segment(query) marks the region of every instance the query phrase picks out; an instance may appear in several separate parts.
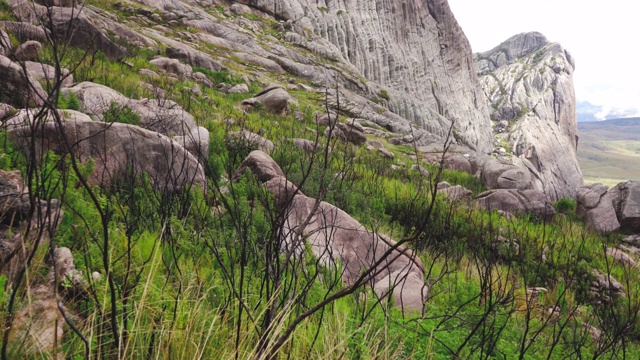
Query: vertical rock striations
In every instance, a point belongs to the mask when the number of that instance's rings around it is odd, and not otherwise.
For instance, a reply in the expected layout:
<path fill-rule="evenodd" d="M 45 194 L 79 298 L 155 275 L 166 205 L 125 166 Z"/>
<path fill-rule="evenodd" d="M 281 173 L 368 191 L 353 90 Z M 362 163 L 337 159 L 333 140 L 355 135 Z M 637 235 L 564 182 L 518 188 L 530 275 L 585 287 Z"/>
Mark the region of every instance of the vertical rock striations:
<path fill-rule="evenodd" d="M 239 2 L 273 15 L 279 19 L 286 20 L 296 34 L 288 37 L 315 52 L 334 53 L 334 61 L 347 63 L 342 68 L 354 67 L 366 79 L 389 88 L 390 91 L 380 92 L 379 97 L 391 111 L 441 136 L 446 135 L 450 124 L 454 122 L 454 133 L 458 141 L 478 151 L 487 152 L 490 148 L 491 136 L 488 109 L 477 81 L 470 45 L 452 13 L 446 0 L 425 1 L 365 0 L 294 0 L 285 2 L 276 0 L 244 0 Z M 367 91 L 374 93 L 379 90 L 367 83 Z"/>
<path fill-rule="evenodd" d="M 529 169 L 533 176 L 533 187 L 544 191 L 550 199 L 555 200 L 564 197 L 575 197 L 577 190 L 583 183 L 582 174 L 576 158 L 577 142 L 577 129 L 575 97 L 572 76 L 575 65 L 569 53 L 556 43 L 551 43 L 540 33 L 533 32 L 516 35 L 490 51 L 476 55 L 475 61 L 480 81 L 490 105 L 495 135 L 494 145 L 496 152 L 511 160 L 516 165 Z"/>

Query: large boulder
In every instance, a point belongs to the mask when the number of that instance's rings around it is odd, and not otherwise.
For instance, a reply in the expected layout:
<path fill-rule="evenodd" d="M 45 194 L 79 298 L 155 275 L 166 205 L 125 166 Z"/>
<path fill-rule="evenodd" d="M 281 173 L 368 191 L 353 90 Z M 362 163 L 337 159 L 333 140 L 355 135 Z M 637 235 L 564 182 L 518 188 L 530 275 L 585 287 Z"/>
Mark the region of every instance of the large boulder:
<path fill-rule="evenodd" d="M 31 301 L 17 312 L 9 333 L 9 351 L 18 351 L 23 355 L 27 355 L 38 358 L 50 353 L 61 346 L 61 341 L 65 333 L 65 320 L 61 309 L 66 312 L 66 316 L 70 315 L 63 302 L 64 296 L 74 291 L 81 291 L 85 286 L 80 273 L 76 270 L 71 252 L 68 248 L 56 248 L 53 253 L 53 262 L 44 283 L 36 285 L 29 290 Z"/>
<path fill-rule="evenodd" d="M 640 232 L 640 181 L 628 181 L 619 184 L 609 191 L 611 197 L 613 201 L 613 205 L 616 210 L 618 220 L 623 228 L 629 230 L 636 232 Z"/>
<path fill-rule="evenodd" d="M 206 181 L 203 169 L 196 158 L 176 142 L 158 133 L 127 124 L 97 122 L 66 115 L 76 113 L 67 109 L 60 112 L 60 116 L 66 118 L 61 127 L 53 121 L 46 122 L 34 129 L 29 126 L 15 126 L 10 131 L 10 138 L 26 153 L 32 150 L 31 140 L 34 135 L 36 151 L 46 151 L 51 150 L 59 154 L 74 153 L 82 163 L 94 159 L 94 170 L 87 180 L 92 184 L 106 187 L 117 186 L 120 181 L 131 181 L 132 177 L 146 175 L 155 189 L 173 192 L 182 190 L 189 186 L 199 186 L 204 190 Z"/>
<path fill-rule="evenodd" d="M 246 129 L 242 129 L 241 131 L 237 132 L 229 132 L 229 136 L 230 136 L 238 141 L 243 142 L 247 145 L 251 147 L 256 148 L 264 152 L 268 153 L 274 150 L 275 146 L 273 142 L 265 138 Z"/>
<path fill-rule="evenodd" d="M 37 41 L 30 40 L 18 46 L 15 50 L 13 54 L 14 58 L 18 61 L 31 61 L 36 60 L 39 56 L 40 49 L 42 48 L 42 44 Z"/>
<path fill-rule="evenodd" d="M 0 79 L 2 79 L 2 86 L 0 86 L 0 102 L 21 108 L 32 106 L 42 106 L 47 95 L 40 84 L 32 77 L 18 64 L 4 56 L 0 55 Z"/>
<path fill-rule="evenodd" d="M 234 173 L 233 179 L 237 179 L 249 169 L 261 182 L 266 182 L 276 177 L 284 177 L 285 175 L 277 163 L 266 153 L 260 150 L 254 150 L 244 160 L 238 169 Z"/>
<path fill-rule="evenodd" d="M 51 16 L 44 19 L 50 18 L 53 36 L 58 39 L 65 39 L 72 46 L 91 51 L 98 50 L 102 52 L 109 60 L 113 61 L 121 59 L 127 55 L 126 50 L 113 42 L 82 13 L 79 14 L 78 10 L 74 8 L 60 7 L 55 7 L 49 12 Z"/>
<path fill-rule="evenodd" d="M 197 127 L 193 116 L 184 110 L 176 103 L 170 100 L 163 100 L 145 99 L 137 100 L 128 98 L 114 90 L 106 86 L 89 82 L 82 82 L 68 89 L 68 90 L 76 95 L 81 104 L 81 111 L 92 116 L 97 120 L 105 120 L 105 114 L 110 111 L 114 111 L 114 103 L 117 108 L 116 110 L 122 110 L 126 107 L 140 116 L 140 126 L 153 131 L 172 136 L 188 134 L 190 130 Z"/>
<path fill-rule="evenodd" d="M 531 177 L 531 173 L 527 170 L 511 164 L 503 163 L 495 159 L 490 159 L 485 161 L 481 171 L 481 179 L 486 187 L 489 189 L 514 189 L 523 190 L 532 188 Z"/>
<path fill-rule="evenodd" d="M 24 64 L 28 72 L 32 77 L 40 82 L 48 83 L 53 84 L 56 79 L 55 68 L 51 65 L 35 62 L 29 61 L 25 61 Z M 61 67 L 61 85 L 64 87 L 70 87 L 73 83 L 73 74 L 67 69 Z"/>
<path fill-rule="evenodd" d="M 546 221 L 551 221 L 554 217 L 556 213 L 552 205 L 549 201 L 544 193 L 538 190 L 497 189 L 487 191 L 482 193 L 477 196 L 474 202 L 481 208 L 487 210 L 501 210 L 509 213 L 528 214 Z"/>
<path fill-rule="evenodd" d="M 397 246 L 395 242 L 386 236 L 370 231 L 342 210 L 328 203 L 305 196 L 291 183 L 283 177 L 275 177 L 265 183 L 265 187 L 275 196 L 275 203 L 287 218 L 281 230 L 283 251 L 300 251 L 305 248 L 301 242 L 306 241 L 310 246 L 312 253 L 319 258 L 322 264 L 332 269 L 341 269 L 341 279 L 347 285 L 356 284 L 365 270 L 374 269 L 370 276 L 364 277 L 379 297 L 393 296 L 395 305 L 404 309 L 422 311 L 427 294 L 427 288 L 424 282 L 424 267 L 419 258 L 404 246 Z"/>
<path fill-rule="evenodd" d="M 219 71 L 226 70 L 226 67 L 219 62 L 214 60 L 207 54 L 183 45 L 176 47 L 168 47 L 166 50 L 167 57 L 180 60 L 192 66 L 200 67 L 214 71 Z"/>
<path fill-rule="evenodd" d="M 14 35 L 20 42 L 31 40 L 37 41 L 41 43 L 44 43 L 48 41 L 48 36 L 49 32 L 42 27 L 38 26 L 25 22 L 4 21 L 0 21 L 0 28 L 4 29 L 8 33 Z"/>
<path fill-rule="evenodd" d="M 253 97 L 242 102 L 242 105 L 247 109 L 251 109 L 261 105 L 268 111 L 275 114 L 285 115 L 290 104 L 297 103 L 297 100 L 287 93 L 283 86 L 272 84 L 265 88 Z"/>
<path fill-rule="evenodd" d="M 620 224 L 618 220 L 611 196 L 607 191 L 608 187 L 601 184 L 593 184 L 583 186 L 578 190 L 577 197 L 577 213 L 584 216 L 585 223 L 588 227 L 592 228 L 598 232 L 605 234 L 616 230 L 620 228 Z"/>
<path fill-rule="evenodd" d="M 192 154 L 197 158 L 203 161 L 208 158 L 209 153 L 210 135 L 209 131 L 205 127 L 198 126 L 198 127 L 191 129 L 189 133 L 183 136 L 175 136 L 173 139 L 181 145 L 188 151 Z"/>
<path fill-rule="evenodd" d="M 179 60 L 162 57 L 158 57 L 150 61 L 151 64 L 163 70 L 168 73 L 173 74 L 177 76 L 182 79 L 186 78 L 191 77 L 192 73 L 192 67 L 186 64 L 182 64 Z"/>
<path fill-rule="evenodd" d="M 407 247 L 399 246 L 392 251 L 395 242 L 385 236 L 368 230 L 342 210 L 328 203 L 307 197 L 293 184 L 286 179 L 281 169 L 269 155 L 260 151 L 253 151 L 243 162 L 234 175 L 236 179 L 247 170 L 252 171 L 274 197 L 276 207 L 286 216 L 281 231 L 282 242 L 281 247 L 283 252 L 290 253 L 294 252 L 301 253 L 304 249 L 304 240 L 309 244 L 314 255 L 319 258 L 322 264 L 333 269 L 342 269 L 341 278 L 348 285 L 352 285 L 358 281 L 363 271 L 372 268 L 379 260 L 380 263 L 370 277 L 366 278 L 380 297 L 393 296 L 396 305 L 405 309 L 422 310 L 427 294 L 427 288 L 424 283 L 424 265 Z"/>

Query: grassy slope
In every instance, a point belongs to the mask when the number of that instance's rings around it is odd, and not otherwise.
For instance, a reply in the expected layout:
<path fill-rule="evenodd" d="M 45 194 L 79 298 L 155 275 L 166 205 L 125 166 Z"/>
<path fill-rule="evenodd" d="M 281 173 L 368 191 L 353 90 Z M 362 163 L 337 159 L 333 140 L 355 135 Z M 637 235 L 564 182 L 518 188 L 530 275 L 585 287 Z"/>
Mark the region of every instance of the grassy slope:
<path fill-rule="evenodd" d="M 616 183 L 626 180 L 640 180 L 640 119 L 622 119 L 597 122 L 579 123 L 580 139 L 578 154 L 580 165 L 587 181 L 594 180 L 599 182 L 608 180 L 609 184 Z"/>
<path fill-rule="evenodd" d="M 603 309 L 586 305 L 584 292 L 590 268 L 611 269 L 613 276 L 620 280 L 634 300 L 640 277 L 622 266 L 611 264 L 603 254 L 601 238 L 589 233 L 570 217 L 545 225 L 524 219 L 508 220 L 500 216 L 439 202 L 426 231 L 415 245 L 429 273 L 430 295 L 426 312 L 422 318 L 405 317 L 396 310 L 374 305 L 370 291 L 337 301 L 320 316 L 312 317 L 298 328 L 283 350 L 294 358 L 435 358 L 448 359 L 456 349 L 462 358 L 514 358 L 525 344 L 529 346 L 528 358 L 560 358 L 571 355 L 574 344 L 555 336 L 563 327 L 584 334 L 583 321 L 602 327 L 595 315 Z M 242 318 L 245 324 L 236 329 L 238 308 L 214 251 L 246 240 L 257 245 L 267 231 L 267 210 L 254 202 L 259 187 L 247 180 L 237 186 L 229 184 L 231 193 L 223 197 L 236 201 L 230 209 L 253 219 L 246 234 L 239 234 L 229 216 L 211 219 L 209 207 L 192 198 L 194 208 L 187 217 L 171 214 L 172 234 L 160 241 L 160 229 L 153 212 L 143 217 L 134 237 L 133 269 L 140 272 L 142 280 L 127 299 L 130 305 L 129 336 L 122 352 L 126 358 L 146 358 L 150 343 L 156 342 L 153 354 L 161 358 L 252 358 L 256 352 L 258 324 L 253 324 L 245 311 Z M 417 207 L 413 199 L 423 196 L 424 179 L 406 171 L 390 171 L 391 164 L 411 166 L 405 147 L 386 146 L 398 156 L 392 162 L 361 148 L 335 143 L 330 163 L 330 176 L 339 172 L 348 162 L 353 182 L 332 190 L 326 200 L 339 206 L 368 227 L 379 229 L 397 239 L 414 231 L 416 223 L 426 218 L 424 203 Z M 322 97 L 315 93 L 294 92 L 305 116 L 299 121 L 291 114 L 283 118 L 261 112 L 245 114 L 238 107 L 239 102 L 252 94 L 229 95 L 214 89 L 203 89 L 204 96 L 190 95 L 191 82 L 161 80 L 156 83 L 196 117 L 197 122 L 212 131 L 210 163 L 220 168 L 214 173 L 232 172 L 247 151 L 227 141 L 226 132 L 246 127 L 256 132 L 261 129 L 280 149 L 273 155 L 295 183 L 301 180 L 301 167 L 307 159 L 287 145 L 286 138 L 295 137 L 314 139 L 313 111 L 322 111 Z M 73 197 L 65 206 L 69 206 L 57 240 L 74 251 L 77 267 L 86 273 L 100 270 L 100 248 L 86 238 L 95 231 L 95 223 L 81 223 L 81 217 L 96 219 L 83 190 L 71 189 Z M 136 71 L 148 65 L 151 54 L 140 52 L 130 60 L 134 68 L 100 59 L 100 66 L 86 64 L 77 71 L 77 81 L 92 79 L 128 95 L 148 96 Z M 75 310 L 86 317 L 81 329 L 86 335 L 103 331 L 102 314 L 108 313 L 106 283 L 96 283 L 98 301 L 79 304 Z M 127 239 L 122 222 L 131 214 L 123 194 L 104 193 L 100 199 L 116 205 L 112 229 L 112 256 L 122 255 Z M 259 276 L 251 276 L 242 299 L 253 309 L 252 316 L 260 316 L 264 308 Z M 479 190 L 478 181 L 465 174 L 447 171 L 444 180 Z M 496 251 L 491 243 L 499 235 L 517 239 L 521 250 L 517 255 L 507 248 Z M 83 347 L 77 337 L 67 336 L 62 347 L 68 357 L 81 356 Z M 526 287 L 544 286 L 550 291 L 527 304 Z M 586 335 L 579 335 L 587 340 L 580 346 L 582 356 L 590 356 L 598 347 Z M 246 268 L 252 275 L 265 273 L 258 255 Z M 303 188 L 307 195 L 315 195 L 320 187 L 313 175 Z M 223 73 L 211 73 L 212 79 L 234 83 L 238 78 Z M 116 263 L 113 270 L 118 281 L 127 277 L 123 266 Z M 497 253 L 502 259 L 489 267 L 490 280 L 480 276 Z M 153 208 L 153 198 L 144 196 L 141 209 Z M 533 306 L 534 321 L 525 322 L 526 309 Z M 560 316 L 547 316 L 547 308 L 559 307 Z M 638 339 L 637 329 L 627 329 L 633 339 Z M 628 345 L 629 351 L 638 354 L 634 343 Z M 234 119 L 235 125 L 225 126 L 225 119 Z M 491 296 L 482 285 L 490 281 Z M 467 338 L 479 325 L 480 333 Z M 38 282 L 38 272 L 34 270 L 33 281 Z M 166 265 L 176 255 L 175 265 Z M 323 284 L 317 284 L 318 290 L 324 292 Z M 47 264 L 35 263 L 46 270 Z"/>

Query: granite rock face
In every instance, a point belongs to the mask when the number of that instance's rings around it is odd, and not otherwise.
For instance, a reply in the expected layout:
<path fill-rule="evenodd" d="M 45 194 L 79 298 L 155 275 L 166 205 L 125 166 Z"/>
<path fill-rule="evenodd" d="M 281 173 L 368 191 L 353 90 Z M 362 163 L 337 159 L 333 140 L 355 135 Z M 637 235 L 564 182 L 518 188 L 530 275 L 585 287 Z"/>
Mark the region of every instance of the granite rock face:
<path fill-rule="evenodd" d="M 444 136 L 453 121 L 457 140 L 475 150 L 485 152 L 490 148 L 491 135 L 487 104 L 483 100 L 482 92 L 478 84 L 469 43 L 453 15 L 446 0 L 425 1 L 415 0 L 399 1 L 340 0 L 336 1 L 296 0 L 283 2 L 276 0 L 244 0 L 239 2 L 273 15 L 278 19 L 290 21 L 291 29 L 297 36 L 292 35 L 286 38 L 314 53 L 321 53 L 340 64 L 345 64 L 355 69 L 360 75 L 389 89 L 378 93 L 390 111 L 420 125 L 431 132 Z M 312 34 L 307 37 L 303 36 L 306 30 Z M 364 91 L 376 92 L 375 87 Z"/>
<path fill-rule="evenodd" d="M 610 190 L 609 193 L 613 201 L 613 205 L 616 210 L 617 216 L 620 223 L 623 228 L 636 232 L 640 232 L 640 182 L 636 181 L 629 181 L 620 183 Z"/>
<path fill-rule="evenodd" d="M 544 192 L 552 201 L 564 197 L 575 197 L 578 189 L 583 183 L 582 174 L 576 158 L 577 144 L 577 129 L 575 97 L 572 76 L 575 66 L 573 58 L 559 44 L 549 42 L 542 34 L 533 32 L 516 35 L 488 52 L 476 54 L 475 61 L 481 83 L 492 110 L 491 118 L 495 123 L 495 134 L 494 147 L 497 154 L 508 159 L 514 164 L 530 172 L 533 179 L 533 188 Z"/>
<path fill-rule="evenodd" d="M 607 186 L 600 184 L 590 184 L 582 187 L 578 190 L 577 197 L 577 214 L 585 216 L 585 224 L 590 227 L 601 233 L 608 233 L 616 230 L 620 228 L 620 224 L 617 218 L 616 212 L 610 195 L 607 190 Z"/>

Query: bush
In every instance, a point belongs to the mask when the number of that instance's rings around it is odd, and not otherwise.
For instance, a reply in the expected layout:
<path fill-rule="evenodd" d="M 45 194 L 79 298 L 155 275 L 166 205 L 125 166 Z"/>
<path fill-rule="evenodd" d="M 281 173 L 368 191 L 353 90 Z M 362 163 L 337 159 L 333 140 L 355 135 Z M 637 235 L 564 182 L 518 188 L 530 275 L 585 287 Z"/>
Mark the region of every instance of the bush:
<path fill-rule="evenodd" d="M 72 110 L 79 111 L 80 107 L 80 103 L 75 93 L 70 92 L 66 97 L 64 94 L 60 94 L 58 101 L 58 108 L 61 109 L 67 109 Z"/>
<path fill-rule="evenodd" d="M 575 214 L 575 212 L 577 208 L 577 203 L 575 200 L 568 198 L 562 198 L 553 204 L 553 206 L 556 211 L 556 212 L 561 213 L 567 215 Z"/>
<path fill-rule="evenodd" d="M 104 113 L 103 117 L 103 121 L 111 123 L 115 122 L 133 125 L 139 125 L 140 120 L 140 116 L 132 111 L 129 107 L 120 105 L 115 101 L 111 103 L 111 104 L 108 110 Z"/>

